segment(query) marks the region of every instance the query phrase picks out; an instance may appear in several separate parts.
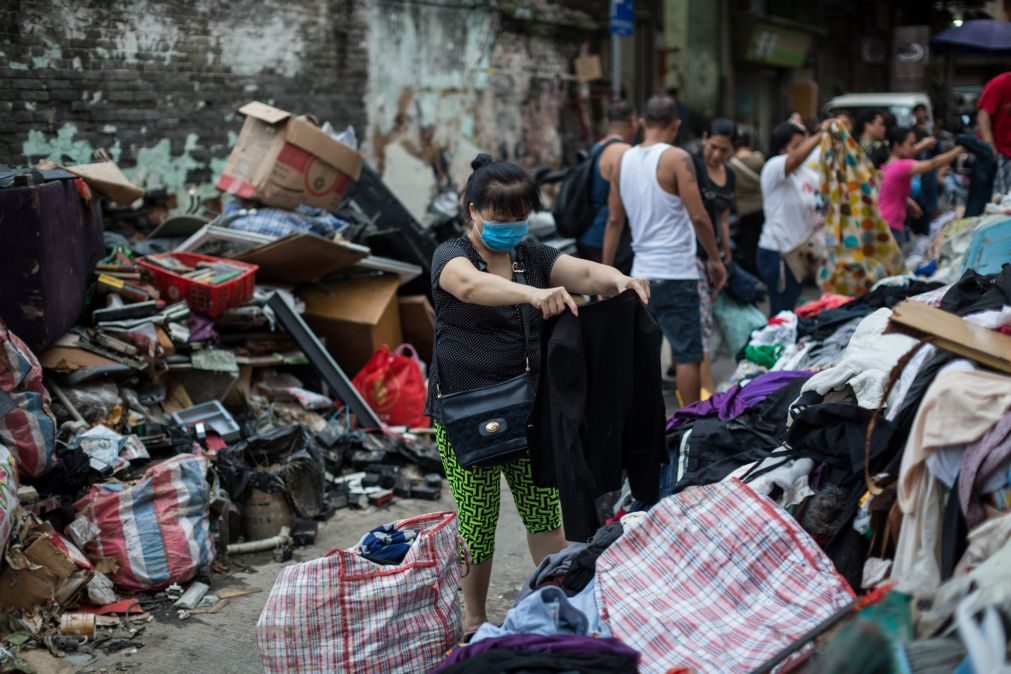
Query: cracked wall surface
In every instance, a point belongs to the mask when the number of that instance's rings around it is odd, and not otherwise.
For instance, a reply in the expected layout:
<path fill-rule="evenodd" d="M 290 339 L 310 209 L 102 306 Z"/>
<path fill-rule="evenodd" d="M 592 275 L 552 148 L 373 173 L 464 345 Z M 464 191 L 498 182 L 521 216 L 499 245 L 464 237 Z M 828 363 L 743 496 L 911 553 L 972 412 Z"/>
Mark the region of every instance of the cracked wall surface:
<path fill-rule="evenodd" d="M 350 123 L 363 132 L 365 117 L 362 93 L 366 77 L 365 26 L 356 0 L 51 0 L 9 0 L 0 6 L 0 164 L 22 165 L 43 159 L 85 161 L 95 149 L 106 149 L 132 178 L 148 188 L 164 187 L 175 193 L 191 185 L 208 194 L 241 125 L 235 109 L 257 98 L 294 112 L 309 112 L 341 129 Z"/>
<path fill-rule="evenodd" d="M 444 8 L 396 0 L 10 0 L 0 8 L 0 164 L 25 165 L 43 159 L 80 162 L 104 148 L 134 181 L 148 188 L 163 187 L 175 194 L 190 188 L 208 196 L 242 124 L 234 110 L 255 98 L 296 113 L 310 113 L 340 129 L 351 124 L 363 142 L 363 152 L 413 214 L 420 217 L 436 192 L 447 185 L 462 187 L 478 151 L 519 162 L 531 168 L 558 165 L 564 144 L 564 108 L 571 102 L 571 68 L 581 42 L 599 25 L 578 7 L 607 4 L 539 0 Z"/>

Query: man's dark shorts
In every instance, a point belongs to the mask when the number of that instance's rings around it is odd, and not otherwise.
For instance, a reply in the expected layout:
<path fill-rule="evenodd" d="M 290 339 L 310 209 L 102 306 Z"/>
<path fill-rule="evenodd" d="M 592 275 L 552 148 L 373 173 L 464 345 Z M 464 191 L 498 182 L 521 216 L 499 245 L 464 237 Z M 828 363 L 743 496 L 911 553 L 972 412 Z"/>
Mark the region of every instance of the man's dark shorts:
<path fill-rule="evenodd" d="M 701 363 L 704 356 L 701 322 L 700 303 L 697 280 L 653 280 L 651 284 L 651 295 L 648 307 L 650 313 L 671 345 L 676 363 L 680 365 Z"/>

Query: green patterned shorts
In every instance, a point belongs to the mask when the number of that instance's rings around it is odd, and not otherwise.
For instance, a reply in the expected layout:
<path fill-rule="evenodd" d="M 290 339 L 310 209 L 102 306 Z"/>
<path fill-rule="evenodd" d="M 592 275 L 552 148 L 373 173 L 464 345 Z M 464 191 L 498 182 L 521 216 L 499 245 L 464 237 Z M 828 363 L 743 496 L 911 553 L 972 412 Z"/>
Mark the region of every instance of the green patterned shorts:
<path fill-rule="evenodd" d="M 528 532 L 534 534 L 552 531 L 561 527 L 561 515 L 558 489 L 537 487 L 533 483 L 530 461 L 526 457 L 500 466 L 465 469 L 458 464 L 444 428 L 436 422 L 435 427 L 438 447 L 459 515 L 459 532 L 469 547 L 474 565 L 492 558 L 495 545 L 495 534 L 500 510 L 500 473 L 504 473 L 521 518 Z"/>

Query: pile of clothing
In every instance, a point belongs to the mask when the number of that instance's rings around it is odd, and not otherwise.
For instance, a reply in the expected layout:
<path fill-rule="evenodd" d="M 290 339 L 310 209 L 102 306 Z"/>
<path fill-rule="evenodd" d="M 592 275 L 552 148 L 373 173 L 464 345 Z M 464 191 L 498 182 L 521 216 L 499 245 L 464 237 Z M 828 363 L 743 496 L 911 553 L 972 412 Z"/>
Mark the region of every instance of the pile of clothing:
<path fill-rule="evenodd" d="M 564 661 L 564 650 L 546 656 L 545 639 L 634 650 L 641 672 L 693 671 L 841 671 L 842 664 L 861 672 L 991 671 L 1004 663 L 1007 641 L 1000 618 L 1011 613 L 1011 416 L 1011 264 L 992 274 L 968 272 L 950 285 L 905 276 L 884 279 L 857 300 L 834 295 L 777 316 L 751 335 L 732 381 L 712 398 L 675 411 L 666 424 L 669 462 L 661 472 L 658 502 L 622 499 L 615 516 L 587 539 L 545 559 L 524 585 L 516 604 L 501 625 L 484 624 L 468 645 L 453 651 L 440 671 L 514 671 L 487 657 Z M 929 332 L 913 336 L 900 317 L 911 306 L 928 307 L 994 344 L 986 358 L 975 359 Z"/>

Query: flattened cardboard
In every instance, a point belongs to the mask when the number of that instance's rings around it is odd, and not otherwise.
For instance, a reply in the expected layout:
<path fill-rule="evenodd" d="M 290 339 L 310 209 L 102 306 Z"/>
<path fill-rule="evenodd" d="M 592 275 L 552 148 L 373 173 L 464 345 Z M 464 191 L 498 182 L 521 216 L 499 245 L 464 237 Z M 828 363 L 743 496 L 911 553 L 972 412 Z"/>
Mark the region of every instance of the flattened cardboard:
<path fill-rule="evenodd" d="M 143 196 L 144 190 L 130 182 L 115 163 L 111 161 L 102 161 L 93 163 L 67 167 L 67 170 L 82 178 L 95 190 L 105 195 L 121 206 L 128 206 Z"/>
<path fill-rule="evenodd" d="M 315 234 L 303 233 L 290 235 L 278 240 L 241 253 L 235 259 L 258 265 L 257 279 L 263 282 L 296 285 L 317 281 L 325 276 L 349 268 L 369 255 L 368 248 L 326 239 Z"/>
<path fill-rule="evenodd" d="M 907 300 L 896 307 L 891 318 L 890 327 L 896 331 L 927 341 L 937 347 L 978 362 L 994 369 L 1011 374 L 1011 336 L 981 327 L 953 314 L 913 300 Z"/>
<path fill-rule="evenodd" d="M 399 296 L 399 304 L 404 341 L 414 346 L 420 358 L 427 363 L 431 363 L 434 342 L 435 322 L 435 311 L 426 295 Z"/>
<path fill-rule="evenodd" d="M 260 120 L 268 124 L 273 125 L 290 117 L 291 113 L 258 101 L 253 101 L 245 105 L 237 111 L 244 116 Z"/>
<path fill-rule="evenodd" d="M 39 354 L 39 359 L 43 368 L 64 374 L 73 372 L 88 367 L 105 367 L 114 366 L 119 363 L 77 347 L 57 344 L 46 349 Z"/>
<path fill-rule="evenodd" d="M 385 345 L 393 348 L 403 341 L 397 293 L 399 277 L 385 275 L 376 277 L 365 277 L 324 284 L 317 284 L 303 287 L 297 295 L 306 303 L 305 322 L 325 341 L 327 349 L 350 378 L 361 369 L 376 350 Z"/>
<path fill-rule="evenodd" d="M 360 154 L 330 137 L 308 121 L 294 117 L 290 113 L 259 102 L 251 102 L 238 111 L 246 116 L 240 135 L 217 184 L 218 189 L 244 198 L 257 200 L 269 205 L 293 210 L 301 203 L 332 210 L 338 206 L 352 180 L 358 180 L 364 161 Z"/>

